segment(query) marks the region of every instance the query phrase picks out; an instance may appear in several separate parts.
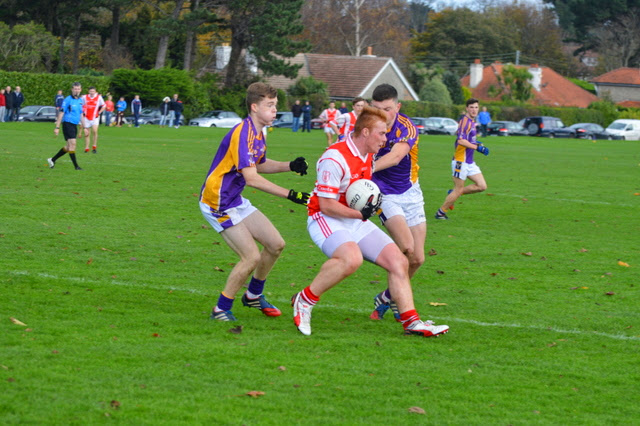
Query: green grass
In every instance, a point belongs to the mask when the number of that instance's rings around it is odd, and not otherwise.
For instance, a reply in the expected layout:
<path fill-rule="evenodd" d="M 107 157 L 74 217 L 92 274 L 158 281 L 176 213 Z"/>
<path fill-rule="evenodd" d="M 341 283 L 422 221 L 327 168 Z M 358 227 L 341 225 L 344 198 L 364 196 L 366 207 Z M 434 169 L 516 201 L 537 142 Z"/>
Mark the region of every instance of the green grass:
<path fill-rule="evenodd" d="M 512 138 L 487 138 L 492 156 L 478 158 L 490 189 L 461 199 L 447 221 L 430 220 L 426 250 L 435 250 L 413 279 L 416 304 L 421 315 L 452 326 L 449 334 L 435 340 L 402 336 L 401 326 L 389 319 L 375 323 L 368 319 L 374 295 L 384 288 L 385 275 L 369 263 L 323 297 L 314 312 L 312 337 L 302 337 L 291 321 L 290 295 L 309 284 L 325 259 L 308 237 L 303 207 L 250 189 L 244 194 L 270 218 L 288 243 L 266 286 L 268 298 L 284 311 L 281 318 L 269 318 L 235 304 L 239 324 L 210 322 L 209 313 L 236 257 L 200 215 L 196 198 L 224 129 L 102 128 L 98 155 L 77 154 L 84 171 L 74 171 L 66 156 L 51 171 L 45 163 L 62 145 L 49 124 L 8 123 L 2 125 L 0 199 L 0 424 L 92 424 L 116 421 L 126 424 L 621 424 L 640 423 L 640 273 L 640 146 L 639 142 Z M 421 179 L 428 217 L 432 217 L 450 187 L 451 137 L 430 136 L 421 140 Z M 285 161 L 304 154 L 312 165 L 325 149 L 323 133 L 297 134 L 279 128 L 269 136 L 269 157 Z M 315 177 L 281 174 L 268 177 L 288 189 L 311 190 Z M 423 407 L 425 415 L 408 412 L 410 407 Z M 228 332 L 235 325 L 243 325 L 240 335 Z M 24 327 L 10 323 L 10 316 L 28 324 Z M 265 392 L 258 399 L 245 395 L 251 391 Z M 447 303 L 435 308 L 429 302 Z"/>

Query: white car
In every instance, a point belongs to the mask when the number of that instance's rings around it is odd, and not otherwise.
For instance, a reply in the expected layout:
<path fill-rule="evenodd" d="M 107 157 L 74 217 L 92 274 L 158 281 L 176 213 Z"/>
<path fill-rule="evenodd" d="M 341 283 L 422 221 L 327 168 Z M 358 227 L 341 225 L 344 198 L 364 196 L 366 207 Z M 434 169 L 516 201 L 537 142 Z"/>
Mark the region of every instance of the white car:
<path fill-rule="evenodd" d="M 243 121 L 235 112 L 216 110 L 214 111 L 210 111 L 197 118 L 190 120 L 189 124 L 190 126 L 209 127 L 231 128 Z"/>
<path fill-rule="evenodd" d="M 640 140 L 640 120 L 632 119 L 618 119 L 609 125 L 606 130 L 607 132 L 617 136 L 624 140 Z"/>
<path fill-rule="evenodd" d="M 424 128 L 424 133 L 431 134 L 442 134 L 455 135 L 457 131 L 458 127 L 458 123 L 454 120 L 450 118 L 440 117 L 430 117 L 425 120 L 423 124 Z"/>

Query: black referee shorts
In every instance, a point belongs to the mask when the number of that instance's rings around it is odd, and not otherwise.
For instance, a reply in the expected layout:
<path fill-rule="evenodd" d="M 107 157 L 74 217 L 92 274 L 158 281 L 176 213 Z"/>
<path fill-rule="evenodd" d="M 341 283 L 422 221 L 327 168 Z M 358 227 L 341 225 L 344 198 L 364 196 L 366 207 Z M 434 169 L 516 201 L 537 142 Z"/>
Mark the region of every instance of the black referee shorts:
<path fill-rule="evenodd" d="M 76 139 L 77 137 L 77 130 L 78 126 L 79 125 L 68 122 L 63 122 L 62 125 L 63 134 L 66 141 L 70 139 Z"/>

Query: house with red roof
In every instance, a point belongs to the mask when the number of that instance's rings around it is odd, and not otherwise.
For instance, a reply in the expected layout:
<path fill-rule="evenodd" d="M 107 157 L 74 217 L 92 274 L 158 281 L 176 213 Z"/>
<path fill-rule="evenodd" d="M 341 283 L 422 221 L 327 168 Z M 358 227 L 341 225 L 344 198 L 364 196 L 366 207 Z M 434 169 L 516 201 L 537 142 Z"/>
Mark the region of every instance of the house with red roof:
<path fill-rule="evenodd" d="M 324 54 L 301 53 L 292 58 L 288 59 L 289 63 L 302 65 L 297 78 L 310 76 L 327 84 L 330 99 L 338 101 L 349 101 L 356 97 L 370 99 L 373 91 L 378 85 L 386 83 L 392 85 L 398 90 L 399 100 L 419 100 L 419 98 L 393 59 L 389 57 L 379 57 L 372 55 L 370 50 L 368 55 L 360 56 L 348 56 Z M 279 89 L 286 90 L 297 81 L 281 76 L 264 77 L 266 82 Z"/>
<path fill-rule="evenodd" d="M 640 107 L 640 68 L 634 68 L 624 67 L 610 71 L 591 80 L 595 87 L 599 97 L 608 97 L 614 102 L 622 106 L 629 107 Z"/>
<path fill-rule="evenodd" d="M 530 66 L 515 66 L 519 68 L 526 68 L 532 76 L 531 81 L 533 98 L 528 102 L 535 105 L 544 105 L 554 107 L 575 107 L 586 108 L 593 102 L 597 101 L 598 97 L 576 85 L 550 68 L 534 64 Z M 505 89 L 497 76 L 502 76 L 504 64 L 496 62 L 486 66 L 482 65 L 478 58 L 470 67 L 470 72 L 461 79 L 461 84 L 470 88 L 473 97 L 482 101 L 501 101 L 501 91 Z"/>

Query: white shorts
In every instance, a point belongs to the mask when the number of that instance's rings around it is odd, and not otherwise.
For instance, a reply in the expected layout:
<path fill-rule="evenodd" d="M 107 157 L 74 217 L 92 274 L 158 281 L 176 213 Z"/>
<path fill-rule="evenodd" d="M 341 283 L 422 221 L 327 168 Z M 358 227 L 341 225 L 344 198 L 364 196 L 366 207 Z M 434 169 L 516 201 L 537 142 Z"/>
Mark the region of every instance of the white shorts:
<path fill-rule="evenodd" d="M 459 162 L 455 160 L 452 160 L 452 176 L 462 180 L 466 180 L 468 176 L 471 176 L 482 173 L 480 169 L 475 162 L 470 164 L 463 162 Z"/>
<path fill-rule="evenodd" d="M 82 124 L 84 128 L 90 128 L 94 126 L 99 126 L 99 120 L 100 122 L 99 116 L 91 120 L 89 120 L 85 117 L 82 118 Z"/>
<path fill-rule="evenodd" d="M 422 191 L 418 182 L 416 182 L 408 190 L 401 194 L 387 194 L 383 195 L 381 207 L 380 219 L 383 224 L 387 220 L 392 217 L 398 215 L 402 215 L 405 219 L 409 228 L 420 224 L 426 222 L 426 218 L 424 208 L 424 200 Z"/>
<path fill-rule="evenodd" d="M 324 128 L 324 132 L 326 133 L 335 134 L 335 131 L 329 126 L 325 127 Z"/>
<path fill-rule="evenodd" d="M 363 221 L 359 219 L 341 218 L 336 218 L 324 215 L 321 213 L 317 213 L 308 218 L 307 228 L 312 240 L 323 252 L 327 257 L 331 258 L 336 249 L 346 242 L 355 242 L 360 248 L 364 258 L 370 262 L 374 262 L 382 250 L 389 244 L 393 244 L 393 240 L 388 235 L 369 220 Z"/>
<path fill-rule="evenodd" d="M 209 224 L 219 233 L 233 226 L 238 224 L 252 213 L 257 210 L 248 199 L 242 198 L 242 202 L 239 206 L 222 211 L 215 210 L 206 204 L 202 202 L 199 203 L 201 212 Z"/>

